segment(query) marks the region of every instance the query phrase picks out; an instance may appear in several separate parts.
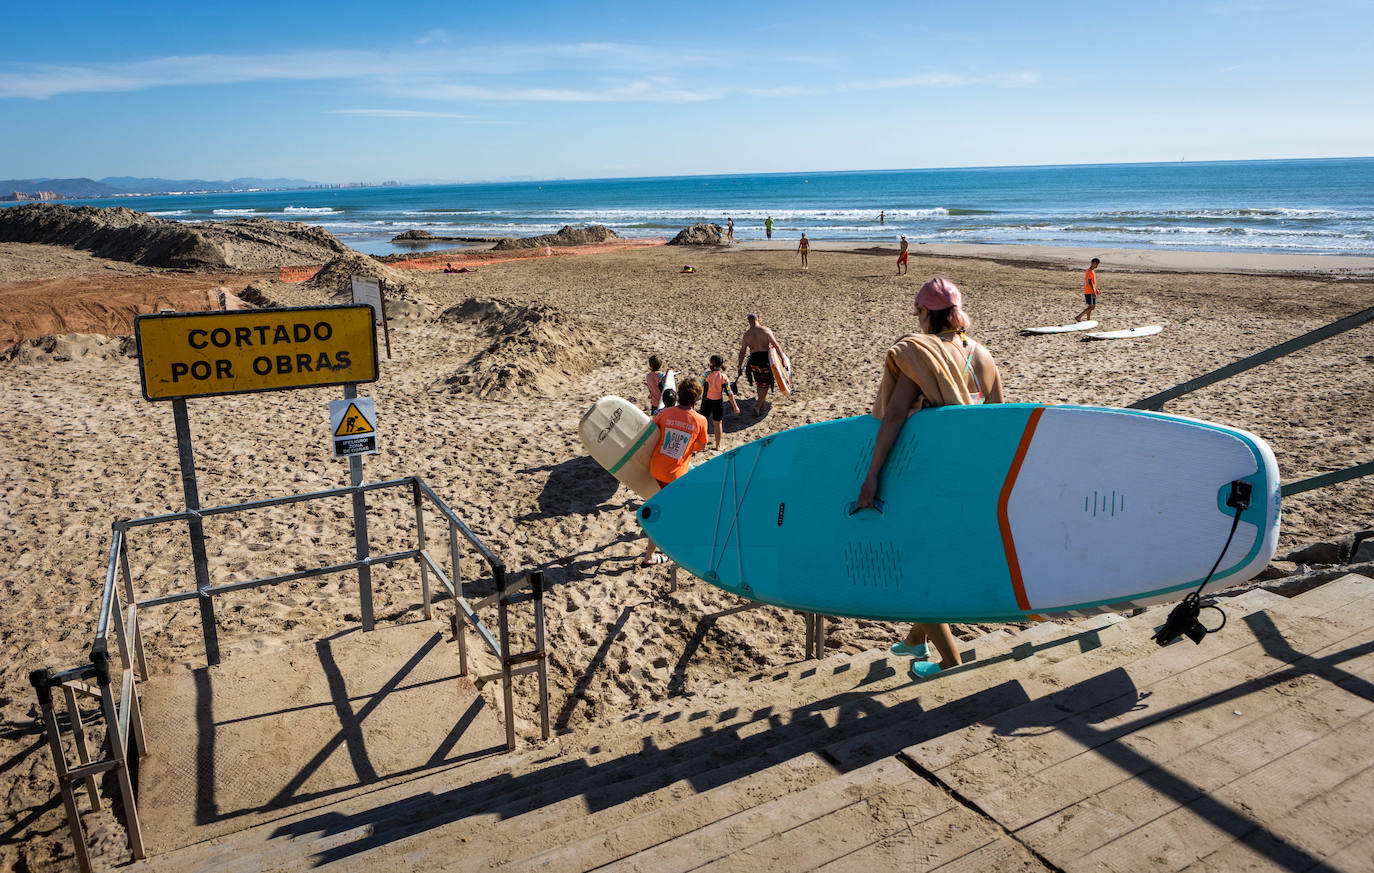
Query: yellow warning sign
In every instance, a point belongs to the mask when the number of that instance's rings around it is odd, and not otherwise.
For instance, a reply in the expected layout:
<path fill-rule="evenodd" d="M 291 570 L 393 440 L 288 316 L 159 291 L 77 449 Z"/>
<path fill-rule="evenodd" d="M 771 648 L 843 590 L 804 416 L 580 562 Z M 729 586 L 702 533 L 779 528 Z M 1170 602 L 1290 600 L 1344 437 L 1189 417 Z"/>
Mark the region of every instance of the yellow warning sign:
<path fill-rule="evenodd" d="M 144 398 L 155 401 L 204 396 L 371 382 L 378 378 L 376 339 L 371 306 L 362 305 L 199 313 L 176 313 L 138 316 L 135 325 Z"/>
<path fill-rule="evenodd" d="M 371 425 L 355 403 L 350 403 L 334 433 L 334 437 L 354 436 L 375 433 L 375 429 Z"/>

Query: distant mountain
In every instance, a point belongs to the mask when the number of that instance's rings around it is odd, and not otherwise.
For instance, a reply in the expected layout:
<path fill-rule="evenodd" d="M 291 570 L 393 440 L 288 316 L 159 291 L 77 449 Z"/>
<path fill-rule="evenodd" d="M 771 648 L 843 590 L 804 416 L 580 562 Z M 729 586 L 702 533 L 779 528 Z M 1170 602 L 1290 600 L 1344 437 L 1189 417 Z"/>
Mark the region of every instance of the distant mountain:
<path fill-rule="evenodd" d="M 64 198 L 91 198 L 106 197 L 124 193 L 122 189 L 103 182 L 98 182 L 88 178 L 56 179 L 46 178 L 42 179 L 20 179 L 0 180 L 0 197 L 9 197 L 14 191 L 33 196 L 41 191 L 50 192 Z"/>
<path fill-rule="evenodd" d="M 320 183 L 305 180 L 281 178 L 270 179 L 243 177 L 225 181 L 221 180 L 188 179 L 174 180 L 155 178 L 124 177 L 105 177 L 100 182 L 117 189 L 116 193 L 152 194 L 193 191 L 224 191 L 254 189 L 284 189 L 318 187 Z"/>

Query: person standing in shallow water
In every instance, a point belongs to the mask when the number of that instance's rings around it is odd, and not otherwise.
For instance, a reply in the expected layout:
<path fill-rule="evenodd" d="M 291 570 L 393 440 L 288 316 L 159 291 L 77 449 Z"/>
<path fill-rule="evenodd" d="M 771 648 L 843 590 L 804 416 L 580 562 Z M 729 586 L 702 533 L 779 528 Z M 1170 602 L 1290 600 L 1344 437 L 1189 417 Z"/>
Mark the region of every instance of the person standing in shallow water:
<path fill-rule="evenodd" d="M 970 322 L 962 307 L 962 298 L 958 288 L 948 280 L 938 276 L 924 284 L 916 296 L 914 309 L 920 326 L 919 334 L 906 336 L 887 352 L 881 381 L 871 414 L 881 420 L 868 470 L 855 503 L 855 512 L 878 504 L 883 466 L 908 418 L 926 408 L 943 405 L 970 405 L 1005 402 L 1000 374 L 989 351 L 966 335 Z M 915 623 L 905 639 L 890 648 L 894 654 L 915 656 L 910 671 L 915 678 L 924 678 L 962 663 L 962 657 L 948 624 Z M 938 653 L 938 661 L 923 660 Z"/>
<path fill-rule="evenodd" d="M 772 237 L 774 224 L 774 221 L 770 214 L 765 220 L 764 225 L 767 239 L 771 241 Z"/>

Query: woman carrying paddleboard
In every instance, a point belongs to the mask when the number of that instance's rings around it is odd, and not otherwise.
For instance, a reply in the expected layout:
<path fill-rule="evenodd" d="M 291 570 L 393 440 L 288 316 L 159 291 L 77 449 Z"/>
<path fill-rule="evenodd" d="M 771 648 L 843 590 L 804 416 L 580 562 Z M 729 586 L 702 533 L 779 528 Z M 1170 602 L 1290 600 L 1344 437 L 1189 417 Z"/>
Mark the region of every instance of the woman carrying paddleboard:
<path fill-rule="evenodd" d="M 855 504 L 862 509 L 871 509 L 879 499 L 882 468 L 907 418 L 921 409 L 938 406 L 1004 402 L 1002 381 L 992 356 L 985 347 L 966 336 L 971 323 L 962 308 L 962 295 L 954 284 L 941 276 L 925 282 L 915 297 L 915 311 L 921 332 L 906 336 L 887 352 L 881 382 L 870 414 L 881 421 L 868 471 Z M 892 646 L 893 653 L 925 657 L 938 653 L 939 661 L 914 660 L 911 673 L 919 678 L 935 675 L 943 667 L 955 667 L 963 662 L 948 624 L 914 624 L 905 641 Z M 937 652 L 931 652 L 928 641 L 933 641 Z"/>

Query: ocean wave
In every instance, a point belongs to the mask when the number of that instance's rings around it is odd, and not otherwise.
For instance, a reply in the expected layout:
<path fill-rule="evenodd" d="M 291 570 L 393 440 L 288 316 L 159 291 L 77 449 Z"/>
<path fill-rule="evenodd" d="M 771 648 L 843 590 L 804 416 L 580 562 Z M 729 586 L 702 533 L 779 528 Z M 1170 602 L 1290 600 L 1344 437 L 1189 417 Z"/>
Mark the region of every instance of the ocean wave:
<path fill-rule="evenodd" d="M 165 211 L 152 211 L 147 214 L 157 217 L 164 217 L 188 215 L 191 214 L 191 210 L 169 210 Z"/>
<path fill-rule="evenodd" d="M 321 215 L 340 214 L 343 212 L 330 207 L 315 207 L 287 206 L 281 211 L 285 214 L 314 215 Z"/>
<path fill-rule="evenodd" d="M 257 214 L 256 210 L 252 209 L 218 208 L 212 211 L 212 214 L 224 216 L 249 216 Z"/>

